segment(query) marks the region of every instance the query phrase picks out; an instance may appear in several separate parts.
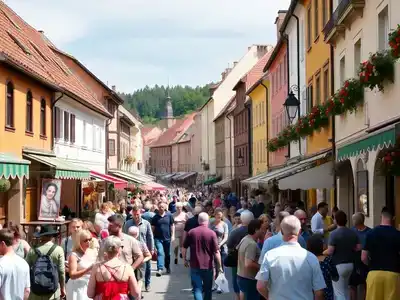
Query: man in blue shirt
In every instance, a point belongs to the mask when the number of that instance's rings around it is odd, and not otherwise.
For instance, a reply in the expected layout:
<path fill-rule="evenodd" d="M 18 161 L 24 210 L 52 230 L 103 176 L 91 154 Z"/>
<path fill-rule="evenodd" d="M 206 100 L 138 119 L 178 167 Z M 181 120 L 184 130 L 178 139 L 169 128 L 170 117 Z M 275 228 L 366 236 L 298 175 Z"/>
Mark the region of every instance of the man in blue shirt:
<path fill-rule="evenodd" d="M 280 211 L 277 217 L 279 221 L 279 224 L 276 224 L 276 228 L 277 234 L 271 237 L 264 241 L 264 242 L 259 260 L 259 264 L 261 265 L 265 255 L 267 252 L 280 246 L 284 243 L 283 236 L 281 230 L 281 224 L 284 218 L 290 216 L 289 212 L 284 211 Z M 298 242 L 302 248 L 306 249 L 306 243 L 304 239 L 300 234 L 298 237 Z"/>
<path fill-rule="evenodd" d="M 157 271 L 156 276 L 159 277 L 163 275 L 164 265 L 168 275 L 170 272 L 170 249 L 171 243 L 174 239 L 174 222 L 173 217 L 171 213 L 167 211 L 168 207 L 166 203 L 160 203 L 159 208 L 157 214 L 153 217 L 151 225 L 153 230 L 155 246 L 157 251 Z"/>

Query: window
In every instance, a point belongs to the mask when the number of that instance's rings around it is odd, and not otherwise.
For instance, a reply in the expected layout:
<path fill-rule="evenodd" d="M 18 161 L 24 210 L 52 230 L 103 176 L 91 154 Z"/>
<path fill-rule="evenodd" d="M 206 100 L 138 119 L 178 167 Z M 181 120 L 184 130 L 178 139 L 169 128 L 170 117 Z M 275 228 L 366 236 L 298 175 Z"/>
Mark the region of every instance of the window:
<path fill-rule="evenodd" d="M 357 161 L 357 172 L 356 176 L 357 184 L 357 211 L 362 212 L 365 216 L 369 216 L 369 193 L 368 188 L 369 190 L 368 170 L 366 169 L 362 160 Z"/>
<path fill-rule="evenodd" d="M 388 48 L 389 47 L 388 42 L 389 27 L 388 12 L 388 6 L 387 6 L 379 13 L 378 18 L 378 32 L 379 50 L 384 50 Z"/>
<path fill-rule="evenodd" d="M 354 73 L 358 78 L 359 68 L 360 70 L 361 58 L 361 39 L 360 39 L 355 43 L 354 48 Z"/>
<path fill-rule="evenodd" d="M 68 112 L 64 111 L 64 139 L 67 143 L 68 142 L 70 138 L 69 129 L 69 121 L 70 123 L 69 119 L 70 115 Z"/>
<path fill-rule="evenodd" d="M 312 21 L 311 4 L 307 11 L 307 49 L 311 48 L 312 42 L 311 43 L 312 35 Z"/>
<path fill-rule="evenodd" d="M 315 94 L 316 92 L 315 97 L 315 105 L 319 105 L 321 102 L 321 84 L 320 75 L 319 73 L 316 77 L 316 89 Z"/>
<path fill-rule="evenodd" d="M 13 128 L 14 128 L 14 86 L 12 82 L 8 82 L 7 84 L 6 97 L 7 98 L 6 103 L 6 127 Z"/>
<path fill-rule="evenodd" d="M 326 25 L 327 21 L 328 6 L 327 3 L 328 5 L 328 0 L 322 0 L 322 26 L 324 27 Z"/>
<path fill-rule="evenodd" d="M 280 78 L 281 82 L 281 86 L 283 86 L 284 82 L 285 70 L 284 65 L 285 67 L 285 56 L 284 59 L 282 63 L 280 64 L 281 72 L 281 80 Z"/>
<path fill-rule="evenodd" d="M 108 104 L 108 110 L 110 114 L 114 116 L 116 110 L 116 106 L 114 102 L 112 100 L 108 100 L 107 106 Z"/>
<path fill-rule="evenodd" d="M 26 132 L 32 133 L 33 131 L 33 110 L 32 95 L 31 91 L 28 91 L 26 97 Z"/>
<path fill-rule="evenodd" d="M 130 127 L 126 124 L 122 122 L 121 123 L 121 132 L 129 136 L 130 134 Z"/>
<path fill-rule="evenodd" d="M 345 80 L 345 56 L 343 56 L 340 60 L 340 67 L 339 71 L 341 72 L 339 74 L 340 78 L 340 82 L 341 86 L 342 86 Z"/>
<path fill-rule="evenodd" d="M 314 33 L 314 39 L 316 39 L 318 37 L 319 33 L 319 0 L 314 0 Z"/>
<path fill-rule="evenodd" d="M 41 99 L 40 110 L 40 135 L 42 136 L 46 136 L 46 101 L 45 99 Z"/>
<path fill-rule="evenodd" d="M 83 138 L 82 145 L 85 146 L 87 145 L 87 130 L 86 121 L 83 121 Z"/>
<path fill-rule="evenodd" d="M 323 82 L 323 93 L 324 91 L 323 101 L 327 101 L 329 97 L 330 93 L 329 86 L 329 68 L 325 68 L 327 69 L 324 69 Z"/>
<path fill-rule="evenodd" d="M 72 114 L 70 116 L 70 139 L 71 143 L 75 143 L 75 116 L 76 115 Z"/>
<path fill-rule="evenodd" d="M 311 110 L 313 106 L 313 87 L 312 83 L 308 86 L 307 91 L 307 112 L 311 112 Z"/>
<path fill-rule="evenodd" d="M 57 107 L 55 107 L 54 114 L 55 132 L 55 137 L 56 139 L 60 139 L 61 137 L 61 126 L 62 122 L 61 113 L 60 109 Z"/>

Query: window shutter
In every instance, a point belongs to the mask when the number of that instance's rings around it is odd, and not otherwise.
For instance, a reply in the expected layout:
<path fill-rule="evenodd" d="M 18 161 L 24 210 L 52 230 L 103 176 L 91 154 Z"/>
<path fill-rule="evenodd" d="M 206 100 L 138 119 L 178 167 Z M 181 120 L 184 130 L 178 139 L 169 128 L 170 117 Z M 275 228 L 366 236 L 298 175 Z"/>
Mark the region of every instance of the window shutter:
<path fill-rule="evenodd" d="M 75 115 L 73 114 L 71 114 L 70 119 L 70 135 L 71 143 L 75 143 Z"/>
<path fill-rule="evenodd" d="M 69 124 L 70 126 L 69 117 L 70 117 L 69 113 L 64 111 L 64 139 L 67 143 L 70 139 L 70 128 Z"/>
<path fill-rule="evenodd" d="M 57 107 L 55 107 L 55 136 L 58 140 L 61 136 L 60 135 L 60 127 L 61 123 L 60 125 L 61 120 L 60 113 L 60 109 Z"/>

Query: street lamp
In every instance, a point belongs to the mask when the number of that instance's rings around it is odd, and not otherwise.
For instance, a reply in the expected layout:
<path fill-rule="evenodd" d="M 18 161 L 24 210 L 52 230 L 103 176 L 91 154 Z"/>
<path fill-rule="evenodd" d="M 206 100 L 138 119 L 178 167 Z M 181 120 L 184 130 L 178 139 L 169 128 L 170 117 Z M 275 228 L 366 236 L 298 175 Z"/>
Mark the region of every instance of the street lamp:
<path fill-rule="evenodd" d="M 296 117 L 297 116 L 299 115 L 300 109 L 300 101 L 298 100 L 293 92 L 294 91 L 298 92 L 298 88 L 297 85 L 293 85 L 290 89 L 288 96 L 283 105 L 285 106 L 288 117 L 290 124 L 291 124 Z"/>

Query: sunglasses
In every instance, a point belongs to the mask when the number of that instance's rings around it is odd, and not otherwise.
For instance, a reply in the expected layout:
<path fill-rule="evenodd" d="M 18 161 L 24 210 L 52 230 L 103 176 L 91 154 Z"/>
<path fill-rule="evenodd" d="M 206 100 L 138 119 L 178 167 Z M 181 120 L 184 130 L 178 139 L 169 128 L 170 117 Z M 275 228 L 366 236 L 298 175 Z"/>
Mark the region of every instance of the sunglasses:
<path fill-rule="evenodd" d="M 83 240 L 83 242 L 87 242 L 85 243 L 90 242 L 92 241 L 92 238 L 88 239 Z"/>

